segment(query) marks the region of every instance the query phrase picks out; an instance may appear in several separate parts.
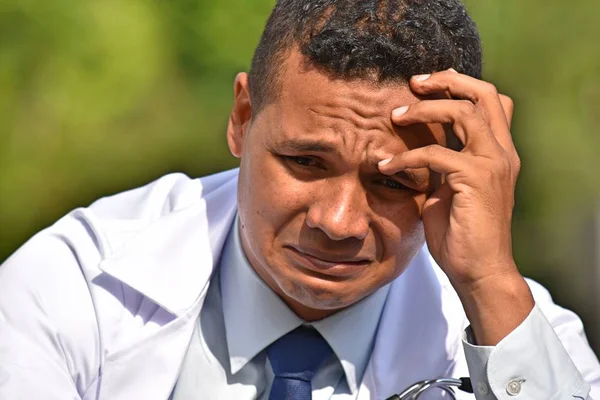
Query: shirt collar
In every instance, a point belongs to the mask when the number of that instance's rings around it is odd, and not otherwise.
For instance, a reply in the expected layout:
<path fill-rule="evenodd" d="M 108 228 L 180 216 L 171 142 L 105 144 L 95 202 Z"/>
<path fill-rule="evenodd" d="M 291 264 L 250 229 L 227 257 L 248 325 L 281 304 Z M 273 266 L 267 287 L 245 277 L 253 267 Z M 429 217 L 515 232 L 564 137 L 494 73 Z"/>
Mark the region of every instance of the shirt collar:
<path fill-rule="evenodd" d="M 327 341 L 342 364 L 348 385 L 353 394 L 357 392 L 359 386 L 369 361 L 383 308 L 391 285 L 388 284 L 361 301 L 329 317 L 312 324 Z"/>
<path fill-rule="evenodd" d="M 243 252 L 238 227 L 238 217 L 235 221 L 227 239 L 221 260 L 220 279 L 226 336 L 230 359 L 231 373 L 236 374 L 251 360 L 273 342 L 305 322 L 290 310 L 287 306 L 262 280 L 255 272 Z M 379 321 L 390 286 L 386 285 L 370 296 L 350 307 L 322 320 L 309 324 L 319 331 L 329 344 L 340 361 L 349 387 L 352 393 L 356 393 L 369 361 Z M 270 323 L 261 323 L 267 319 Z"/>
<path fill-rule="evenodd" d="M 220 279 L 225 330 L 230 359 L 231 373 L 235 374 L 245 366 L 255 356 L 277 339 L 301 325 L 303 321 L 292 312 L 285 304 L 262 280 L 252 268 L 243 251 L 239 236 L 238 223 L 238 217 L 235 221 L 227 239 L 221 261 L 220 272 Z"/>

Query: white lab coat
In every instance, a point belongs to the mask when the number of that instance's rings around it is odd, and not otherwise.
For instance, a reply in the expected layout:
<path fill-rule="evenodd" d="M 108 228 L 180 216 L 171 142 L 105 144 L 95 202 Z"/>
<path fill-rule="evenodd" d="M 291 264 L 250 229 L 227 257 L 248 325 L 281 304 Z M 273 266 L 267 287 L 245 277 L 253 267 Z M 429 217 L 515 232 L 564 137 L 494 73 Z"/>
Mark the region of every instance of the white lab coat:
<path fill-rule="evenodd" d="M 166 400 L 171 393 L 206 294 L 212 272 L 218 264 L 221 249 L 236 212 L 237 169 L 193 181 L 181 174 L 166 176 L 143 188 L 100 200 L 87 208 L 76 210 L 30 240 L 0 268 L 0 399 Z M 462 331 L 468 324 L 458 297 L 424 247 L 405 273 L 392 284 L 373 351 L 359 394 L 359 399 L 382 399 L 400 391 L 416 381 L 442 376 L 469 376 L 468 367 L 462 345 Z M 551 322 L 580 371 L 589 382 L 599 383 L 598 364 L 583 335 L 581 323 L 575 315 L 556 306 L 542 287 L 531 283 L 538 305 Z M 570 365 L 552 367 L 550 374 L 558 374 L 549 387 L 581 384 L 581 375 Z M 524 359 L 519 364 L 536 369 L 537 361 Z"/>

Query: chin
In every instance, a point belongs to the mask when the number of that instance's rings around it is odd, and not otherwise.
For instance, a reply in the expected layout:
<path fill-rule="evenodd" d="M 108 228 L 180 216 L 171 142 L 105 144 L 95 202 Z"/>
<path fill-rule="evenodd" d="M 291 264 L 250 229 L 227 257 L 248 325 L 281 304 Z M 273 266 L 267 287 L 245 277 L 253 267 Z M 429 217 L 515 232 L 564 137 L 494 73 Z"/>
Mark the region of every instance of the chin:
<path fill-rule="evenodd" d="M 335 281 L 308 276 L 304 276 L 302 280 L 294 279 L 288 279 L 286 284 L 280 286 L 285 295 L 305 307 L 316 310 L 331 311 L 339 310 L 348 307 L 366 297 L 371 291 L 364 292 L 356 290 L 357 282 L 343 281 Z"/>

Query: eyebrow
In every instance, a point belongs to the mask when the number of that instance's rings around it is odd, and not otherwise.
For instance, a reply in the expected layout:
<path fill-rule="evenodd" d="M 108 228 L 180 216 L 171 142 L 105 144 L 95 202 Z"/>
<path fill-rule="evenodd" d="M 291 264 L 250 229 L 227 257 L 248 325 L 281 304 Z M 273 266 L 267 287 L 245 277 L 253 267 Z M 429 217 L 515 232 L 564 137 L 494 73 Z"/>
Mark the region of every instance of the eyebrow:
<path fill-rule="evenodd" d="M 308 140 L 305 139 L 301 140 L 287 140 L 278 144 L 279 149 L 295 152 L 336 152 L 337 148 L 331 144 L 326 142 L 315 140 Z"/>
<path fill-rule="evenodd" d="M 296 139 L 292 140 L 286 140 L 277 144 L 276 146 L 280 151 L 299 152 L 320 152 L 327 153 L 338 152 L 337 147 L 325 141 L 304 139 Z M 423 185 L 430 181 L 422 174 L 416 173 L 413 171 L 400 171 L 393 175 L 400 179 L 407 179 L 419 185 Z"/>

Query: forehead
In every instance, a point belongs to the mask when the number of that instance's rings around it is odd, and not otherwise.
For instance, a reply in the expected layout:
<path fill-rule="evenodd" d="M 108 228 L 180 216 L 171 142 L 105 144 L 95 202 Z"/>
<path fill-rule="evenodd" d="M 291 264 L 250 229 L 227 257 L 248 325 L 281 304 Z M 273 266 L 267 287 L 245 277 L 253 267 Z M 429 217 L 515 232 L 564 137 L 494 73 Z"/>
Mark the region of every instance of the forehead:
<path fill-rule="evenodd" d="M 307 63 L 299 52 L 293 51 L 287 59 L 280 79 L 279 90 L 276 101 L 265 109 L 269 115 L 270 125 L 275 128 L 278 137 L 283 139 L 300 136 L 316 136 L 324 140 L 336 135 L 338 139 L 347 140 L 349 136 L 355 136 L 359 142 L 368 142 L 375 147 L 398 147 L 413 148 L 433 143 L 444 141 L 441 126 L 427 125 L 416 125 L 400 129 L 391 122 L 391 114 L 394 109 L 406 105 L 411 105 L 421 100 L 410 89 L 407 84 L 389 83 L 380 85 L 364 80 L 354 80 L 336 79 Z"/>

